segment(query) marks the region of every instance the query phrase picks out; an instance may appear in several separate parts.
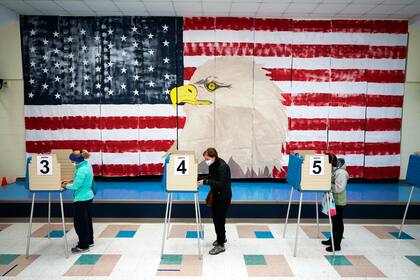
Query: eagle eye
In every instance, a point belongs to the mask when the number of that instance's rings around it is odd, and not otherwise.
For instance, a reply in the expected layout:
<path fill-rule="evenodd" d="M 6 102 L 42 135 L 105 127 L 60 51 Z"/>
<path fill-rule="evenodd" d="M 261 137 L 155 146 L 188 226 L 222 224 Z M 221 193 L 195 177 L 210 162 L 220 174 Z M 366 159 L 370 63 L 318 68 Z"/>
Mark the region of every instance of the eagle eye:
<path fill-rule="evenodd" d="M 213 81 L 209 82 L 204 84 L 206 89 L 211 92 L 215 91 L 216 89 L 220 87 L 218 84 Z"/>

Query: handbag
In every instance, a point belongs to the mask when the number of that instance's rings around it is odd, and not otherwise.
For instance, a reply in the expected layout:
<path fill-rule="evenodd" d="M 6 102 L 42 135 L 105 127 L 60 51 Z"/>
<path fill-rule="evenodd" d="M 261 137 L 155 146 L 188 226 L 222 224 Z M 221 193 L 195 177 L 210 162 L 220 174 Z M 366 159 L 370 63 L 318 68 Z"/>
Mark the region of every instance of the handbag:
<path fill-rule="evenodd" d="M 213 203 L 213 196 L 212 191 L 208 191 L 210 192 L 208 193 L 206 199 L 206 203 L 208 207 L 212 207 Z"/>
<path fill-rule="evenodd" d="M 324 213 L 326 215 L 335 216 L 336 214 L 336 208 L 334 199 L 332 193 L 328 192 L 325 192 L 322 201 L 322 213 Z M 328 203 L 328 201 L 330 198 L 330 203 Z"/>

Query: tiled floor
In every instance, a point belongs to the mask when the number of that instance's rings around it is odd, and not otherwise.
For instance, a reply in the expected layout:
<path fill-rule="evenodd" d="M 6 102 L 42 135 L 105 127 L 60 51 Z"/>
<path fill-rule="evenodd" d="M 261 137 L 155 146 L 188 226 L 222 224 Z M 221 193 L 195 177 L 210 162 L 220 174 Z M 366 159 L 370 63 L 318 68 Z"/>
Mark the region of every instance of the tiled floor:
<path fill-rule="evenodd" d="M 301 227 L 297 257 L 293 257 L 294 238 L 296 229 L 295 224 L 288 224 L 286 238 L 282 238 L 283 224 L 227 224 L 227 252 L 216 256 L 210 256 L 208 252 L 215 237 L 213 224 L 204 224 L 204 255 L 202 261 L 197 257 L 196 227 L 192 224 L 173 224 L 170 230 L 164 255 L 161 260 L 160 254 L 163 225 L 150 223 L 134 224 L 121 223 L 115 224 L 98 223 L 94 225 L 95 235 L 95 246 L 87 253 L 80 255 L 72 255 L 66 260 L 63 250 L 63 241 L 59 234 L 50 239 L 46 238 L 48 231 L 46 224 L 33 224 L 30 257 L 26 260 L 25 255 L 27 224 L 19 223 L 6 225 L 0 223 L 0 278 L 5 279 L 103 279 L 107 277 L 111 279 L 207 279 L 217 280 L 230 279 L 276 279 L 280 278 L 301 279 L 420 279 L 420 225 L 407 225 L 401 239 L 397 239 L 398 227 L 391 225 L 346 225 L 342 249 L 335 258 L 325 251 L 319 240 L 316 225 L 306 223 Z M 66 227 L 69 244 L 73 245 L 77 242 L 74 228 Z M 321 224 L 321 238 L 328 234 L 328 226 Z M 60 226 L 55 224 L 51 228 L 52 232 L 62 232 Z"/>

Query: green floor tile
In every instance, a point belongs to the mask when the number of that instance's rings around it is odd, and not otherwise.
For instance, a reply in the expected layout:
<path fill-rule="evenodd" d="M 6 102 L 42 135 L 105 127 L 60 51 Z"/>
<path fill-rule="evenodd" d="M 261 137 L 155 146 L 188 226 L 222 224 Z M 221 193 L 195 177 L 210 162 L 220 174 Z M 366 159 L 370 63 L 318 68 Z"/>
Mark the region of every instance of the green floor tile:
<path fill-rule="evenodd" d="M 102 255 L 96 254 L 84 254 L 86 255 L 81 255 L 78 259 L 75 264 L 78 265 L 95 265 L 101 256 Z"/>
<path fill-rule="evenodd" d="M 133 238 L 136 233 L 135 229 L 134 231 L 119 231 L 116 236 L 118 238 Z"/>
<path fill-rule="evenodd" d="M 264 255 L 244 255 L 244 260 L 246 265 L 266 265 L 266 261 Z"/>
<path fill-rule="evenodd" d="M 352 265 L 352 264 L 345 256 L 335 255 L 337 256 L 327 255 L 325 256 L 328 261 L 329 261 L 331 265 L 340 266 Z"/>
<path fill-rule="evenodd" d="M 412 262 L 418 266 L 420 266 L 420 256 L 406 256 L 406 258 L 410 260 Z"/>
<path fill-rule="evenodd" d="M 7 265 L 14 261 L 18 256 L 19 258 L 19 255 L 13 254 L 0 254 L 0 265 Z"/>
<path fill-rule="evenodd" d="M 167 265 L 180 265 L 182 262 L 182 255 L 163 255 L 162 259 L 161 260 L 160 264 Z"/>
<path fill-rule="evenodd" d="M 398 237 L 399 233 L 400 232 L 389 232 L 389 234 L 390 234 L 396 238 L 399 239 L 410 240 L 414 239 L 414 238 L 407 234 L 408 233 L 402 232 L 400 236 L 401 237 Z"/>

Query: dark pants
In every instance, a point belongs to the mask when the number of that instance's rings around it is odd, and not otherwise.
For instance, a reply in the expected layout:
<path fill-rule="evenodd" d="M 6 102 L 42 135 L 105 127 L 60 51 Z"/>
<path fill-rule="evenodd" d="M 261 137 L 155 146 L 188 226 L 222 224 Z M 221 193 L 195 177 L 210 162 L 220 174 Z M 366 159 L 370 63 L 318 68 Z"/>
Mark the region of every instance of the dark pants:
<path fill-rule="evenodd" d="M 230 198 L 227 200 L 214 200 L 214 202 L 212 206 L 212 211 L 213 221 L 217 237 L 217 242 L 219 245 L 223 245 L 226 238 L 225 223 L 226 221 L 227 211 L 231 202 Z"/>
<path fill-rule="evenodd" d="M 74 203 L 74 227 L 79 239 L 78 246 L 79 248 L 84 249 L 89 248 L 89 244 L 93 244 L 93 234 L 92 211 L 92 199 L 87 201 L 79 201 Z"/>
<path fill-rule="evenodd" d="M 341 246 L 341 242 L 343 238 L 344 227 L 343 218 L 344 206 L 342 206 L 336 205 L 336 215 L 332 217 L 333 234 L 335 247 L 339 247 Z"/>

